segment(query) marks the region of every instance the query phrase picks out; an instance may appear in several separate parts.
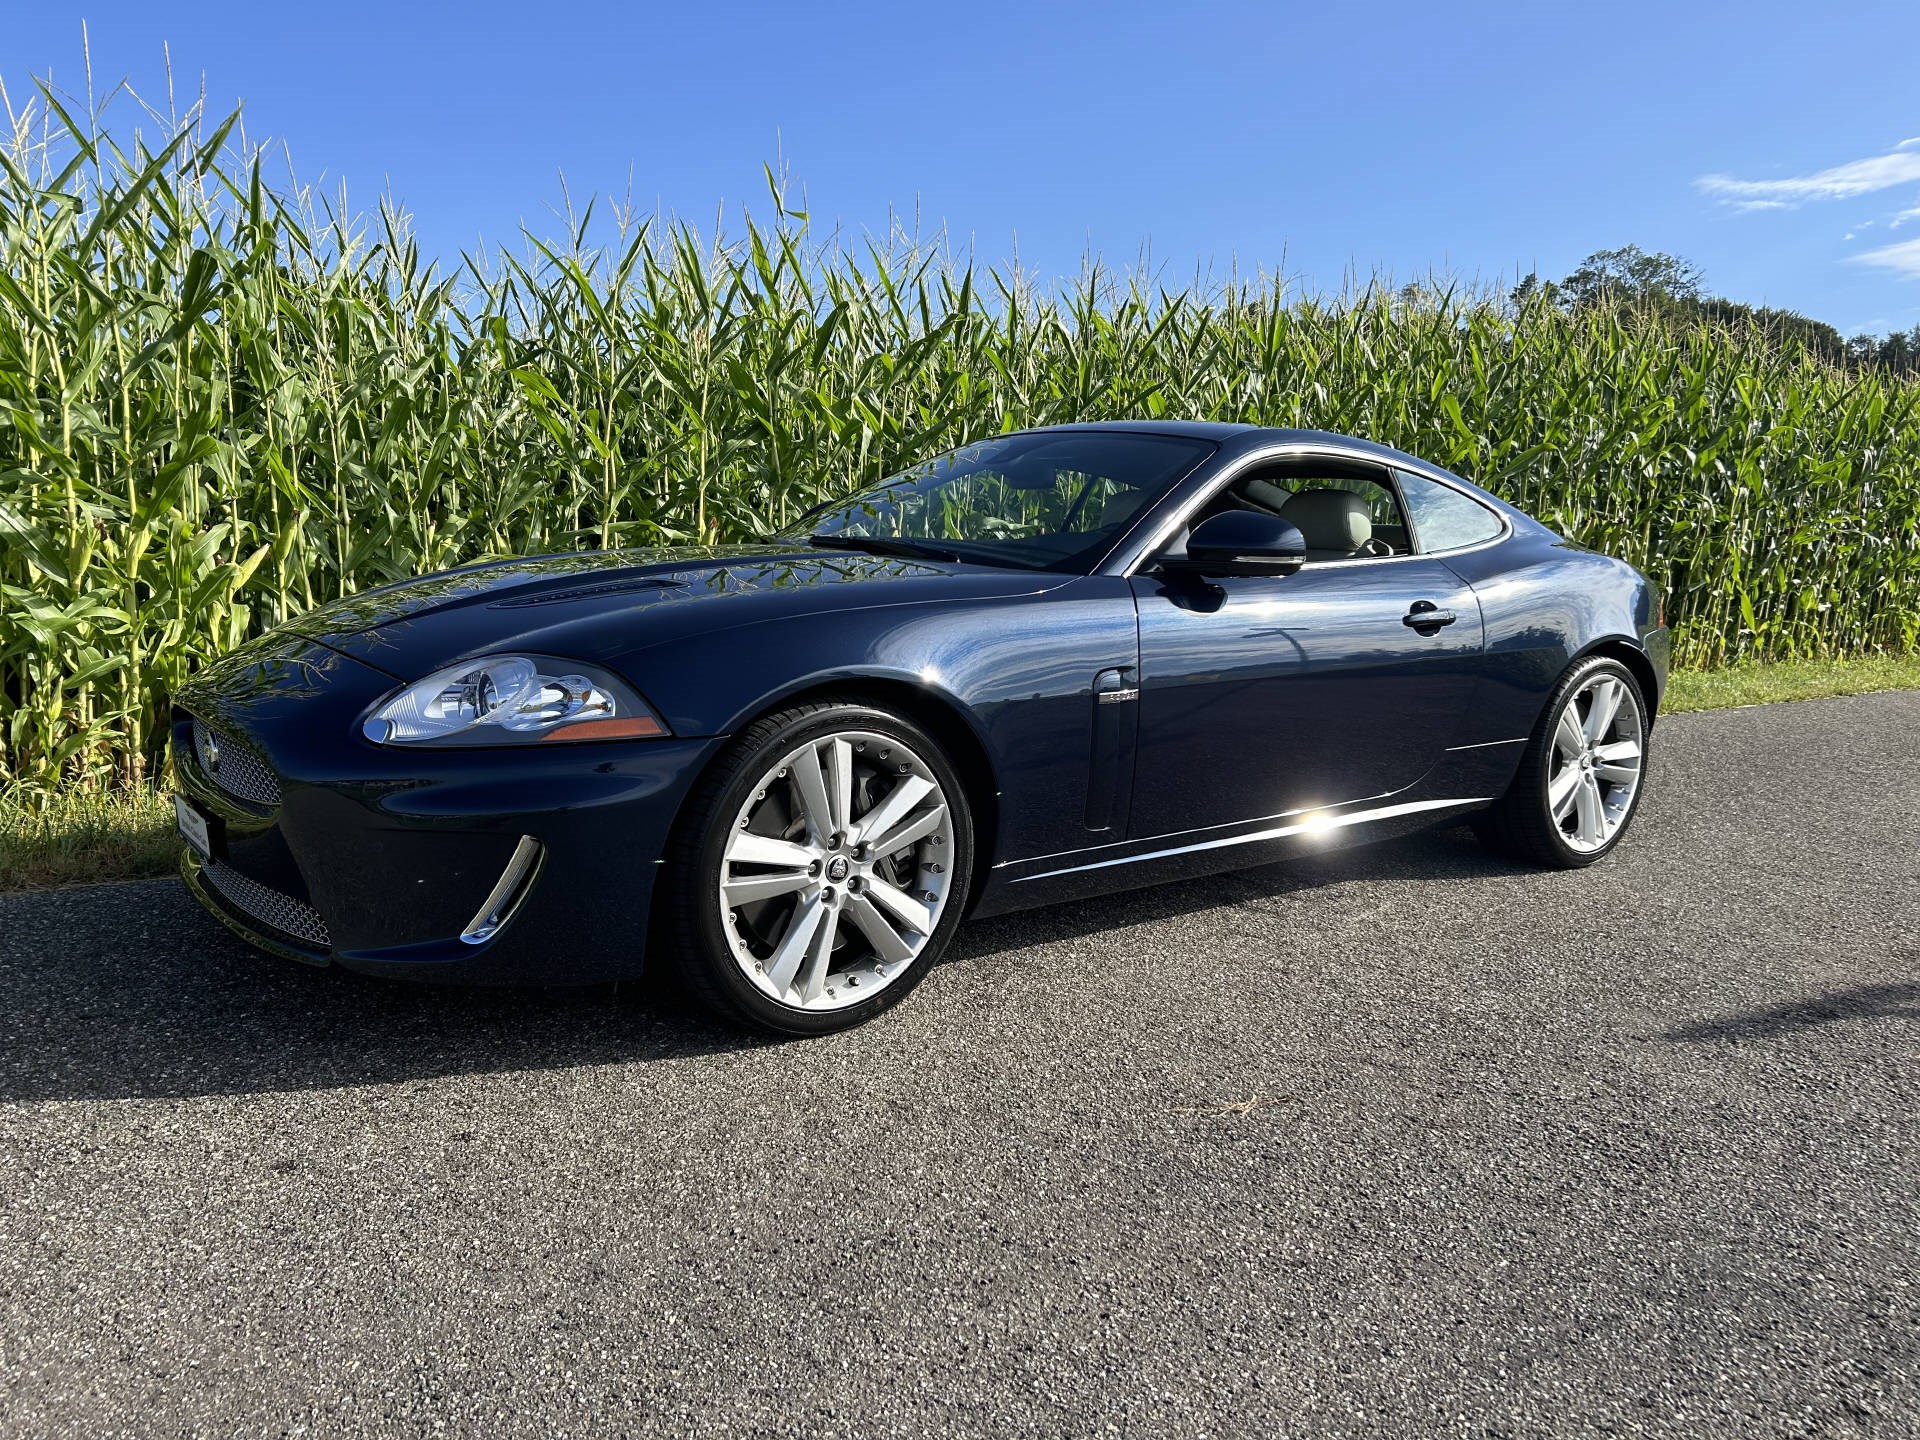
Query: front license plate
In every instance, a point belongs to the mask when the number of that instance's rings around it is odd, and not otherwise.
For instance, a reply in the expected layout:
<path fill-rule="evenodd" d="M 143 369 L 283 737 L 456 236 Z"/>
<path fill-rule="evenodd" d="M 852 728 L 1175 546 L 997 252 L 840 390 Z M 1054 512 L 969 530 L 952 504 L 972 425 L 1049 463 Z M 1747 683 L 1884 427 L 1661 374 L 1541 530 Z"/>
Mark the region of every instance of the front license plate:
<path fill-rule="evenodd" d="M 180 796 L 174 796 L 178 832 L 202 860 L 212 860 L 212 843 L 209 819 L 186 799 Z"/>

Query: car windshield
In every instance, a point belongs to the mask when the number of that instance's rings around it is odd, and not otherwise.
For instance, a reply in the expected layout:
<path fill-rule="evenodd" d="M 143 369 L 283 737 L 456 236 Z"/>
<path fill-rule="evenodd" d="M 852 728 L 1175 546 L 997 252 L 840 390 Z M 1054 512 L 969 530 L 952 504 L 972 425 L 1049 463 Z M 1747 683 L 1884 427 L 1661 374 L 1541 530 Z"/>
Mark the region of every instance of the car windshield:
<path fill-rule="evenodd" d="M 939 456 L 855 496 L 813 511 L 789 533 L 821 546 L 959 559 L 1037 569 L 1076 570 L 1094 562 L 1138 513 L 1217 448 L 1209 442 L 1179 437 L 1096 431 L 1021 433 L 980 442 Z"/>

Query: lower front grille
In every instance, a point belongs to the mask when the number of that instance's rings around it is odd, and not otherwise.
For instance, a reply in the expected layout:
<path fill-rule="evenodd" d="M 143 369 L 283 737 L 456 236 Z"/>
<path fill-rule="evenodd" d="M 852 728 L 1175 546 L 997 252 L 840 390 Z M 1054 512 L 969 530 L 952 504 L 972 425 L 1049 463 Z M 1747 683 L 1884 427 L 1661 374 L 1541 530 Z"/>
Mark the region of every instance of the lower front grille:
<path fill-rule="evenodd" d="M 192 736 L 196 759 L 202 771 L 229 793 L 260 806 L 274 807 L 280 803 L 281 793 L 278 777 L 257 755 L 239 743 L 222 736 L 196 717 L 192 722 Z"/>
<path fill-rule="evenodd" d="M 315 949 L 326 951 L 332 948 L 328 928 L 319 913 L 303 902 L 262 885 L 224 863 L 216 861 L 205 864 L 201 872 L 205 880 L 236 908 L 274 930 Z"/>

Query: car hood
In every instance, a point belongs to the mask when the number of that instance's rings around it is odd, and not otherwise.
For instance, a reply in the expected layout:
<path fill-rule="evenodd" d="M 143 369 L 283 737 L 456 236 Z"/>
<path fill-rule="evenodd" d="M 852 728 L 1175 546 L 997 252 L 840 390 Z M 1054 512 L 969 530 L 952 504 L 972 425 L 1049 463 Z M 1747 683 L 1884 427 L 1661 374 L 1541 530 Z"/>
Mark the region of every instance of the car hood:
<path fill-rule="evenodd" d="M 326 604 L 280 627 L 274 634 L 313 640 L 408 682 L 454 662 L 487 653 L 521 651 L 617 665 L 623 656 L 696 630 L 716 631 L 787 616 L 936 602 L 1033 594 L 1066 582 L 1068 575 L 781 545 L 760 544 L 576 553 L 481 564 L 382 587 Z"/>

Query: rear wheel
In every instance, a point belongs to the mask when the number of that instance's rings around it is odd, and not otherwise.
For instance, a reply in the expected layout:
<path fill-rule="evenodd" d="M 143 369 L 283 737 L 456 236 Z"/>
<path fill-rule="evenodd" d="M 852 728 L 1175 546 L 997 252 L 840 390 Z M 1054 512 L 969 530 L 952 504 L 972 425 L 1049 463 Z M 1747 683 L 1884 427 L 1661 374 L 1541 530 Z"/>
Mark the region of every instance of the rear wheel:
<path fill-rule="evenodd" d="M 904 997 L 945 949 L 965 907 L 973 853 L 970 816 L 961 782 L 935 740 L 906 718 L 863 703 L 821 702 L 782 711 L 750 725 L 693 795 L 670 866 L 672 912 L 683 973 L 697 994 L 730 1017 L 783 1033 L 818 1034 L 859 1024 Z"/>
<path fill-rule="evenodd" d="M 1638 681 L 1622 663 L 1602 656 L 1578 663 L 1561 682 L 1545 710 L 1508 792 L 1493 808 L 1474 819 L 1475 828 L 1492 848 L 1524 861 L 1556 868 L 1579 868 L 1596 862 L 1621 841 L 1637 809 L 1646 775 L 1648 720 Z"/>

